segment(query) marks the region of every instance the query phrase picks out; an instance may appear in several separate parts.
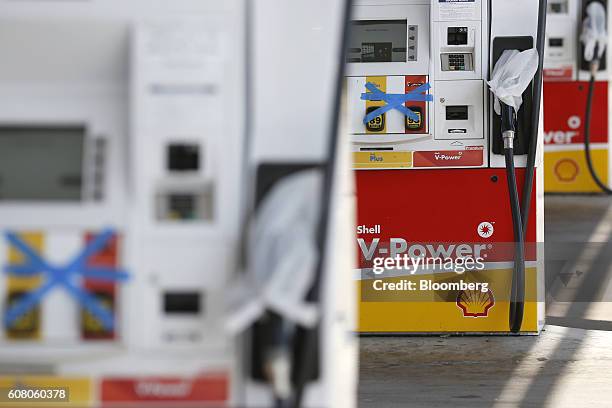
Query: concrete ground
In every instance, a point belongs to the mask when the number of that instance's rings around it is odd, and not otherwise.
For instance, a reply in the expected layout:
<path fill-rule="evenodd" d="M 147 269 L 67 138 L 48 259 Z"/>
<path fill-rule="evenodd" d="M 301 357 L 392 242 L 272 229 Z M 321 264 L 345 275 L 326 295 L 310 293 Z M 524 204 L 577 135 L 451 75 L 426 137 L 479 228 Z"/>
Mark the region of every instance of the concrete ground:
<path fill-rule="evenodd" d="M 576 254 L 572 262 L 562 262 L 556 258 L 547 263 L 547 325 L 540 337 L 370 337 L 361 339 L 359 399 L 359 407 L 366 408 L 424 407 L 572 407 L 612 407 L 612 279 L 612 198 L 593 196 L 546 196 L 546 228 L 547 254 L 567 253 L 570 247 Z"/>

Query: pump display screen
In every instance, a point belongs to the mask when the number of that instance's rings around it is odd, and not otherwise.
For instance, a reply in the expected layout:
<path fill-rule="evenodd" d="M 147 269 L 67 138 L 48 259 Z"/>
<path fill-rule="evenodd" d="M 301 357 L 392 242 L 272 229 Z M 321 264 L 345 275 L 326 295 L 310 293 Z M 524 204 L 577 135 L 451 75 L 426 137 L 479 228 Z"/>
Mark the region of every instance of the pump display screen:
<path fill-rule="evenodd" d="M 417 51 L 416 46 L 418 33 L 417 26 L 407 26 L 407 20 L 360 20 L 362 21 L 352 21 L 350 29 L 349 49 L 347 55 L 347 62 L 352 63 L 371 63 L 416 61 L 417 57 Z"/>
<path fill-rule="evenodd" d="M 447 34 L 447 41 L 448 45 L 468 45 L 468 27 L 449 27 Z"/>
<path fill-rule="evenodd" d="M 0 200 L 60 200 L 77 201 L 81 199 L 83 151 L 85 132 L 84 127 L 15 127 L 0 127 Z"/>

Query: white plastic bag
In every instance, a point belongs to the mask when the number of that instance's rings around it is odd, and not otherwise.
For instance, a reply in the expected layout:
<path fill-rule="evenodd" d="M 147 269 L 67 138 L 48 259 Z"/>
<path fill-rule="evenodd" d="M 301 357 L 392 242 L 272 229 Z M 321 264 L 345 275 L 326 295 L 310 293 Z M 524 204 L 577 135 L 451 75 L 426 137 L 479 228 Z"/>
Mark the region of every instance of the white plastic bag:
<path fill-rule="evenodd" d="M 261 316 L 267 308 L 288 319 L 307 327 L 312 327 L 316 322 L 318 316 L 316 306 L 306 303 L 304 299 L 313 282 L 319 255 L 316 242 L 316 236 L 320 211 L 320 197 L 322 186 L 322 173 L 318 170 L 308 170 L 288 177 L 277 184 L 260 205 L 260 209 L 248 232 L 248 253 L 249 265 L 243 280 L 236 283 L 234 292 L 229 303 L 230 310 L 226 320 L 226 328 L 234 334 L 245 329 Z"/>
<path fill-rule="evenodd" d="M 584 59 L 589 62 L 595 58 L 595 47 L 597 46 L 598 55 L 597 56 L 598 59 L 602 58 L 607 45 L 608 39 L 606 28 L 606 11 L 603 5 L 598 2 L 593 2 L 587 6 L 586 11 L 587 15 L 584 21 L 580 39 L 584 45 Z"/>
<path fill-rule="evenodd" d="M 494 107 L 496 113 L 501 115 L 501 106 L 500 101 L 514 108 L 517 113 L 523 103 L 522 94 L 529 85 L 538 70 L 539 58 L 537 50 L 534 48 L 520 52 L 517 50 L 505 50 L 500 57 L 495 66 L 492 75 L 492 79 L 488 83 L 492 92 L 495 96 Z"/>

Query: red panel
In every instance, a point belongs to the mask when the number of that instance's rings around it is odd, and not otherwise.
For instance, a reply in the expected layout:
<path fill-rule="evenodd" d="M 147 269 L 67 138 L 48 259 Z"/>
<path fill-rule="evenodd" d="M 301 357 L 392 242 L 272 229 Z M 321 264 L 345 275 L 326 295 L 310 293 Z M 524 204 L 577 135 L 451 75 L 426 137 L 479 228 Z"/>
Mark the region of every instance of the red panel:
<path fill-rule="evenodd" d="M 568 67 L 552 68 L 544 69 L 544 81 L 571 81 L 573 77 L 573 66 L 566 66 Z"/>
<path fill-rule="evenodd" d="M 368 243 L 374 238 L 380 238 L 381 245 L 392 238 L 401 238 L 410 243 L 470 243 L 491 244 L 492 250 L 487 252 L 487 261 L 508 261 L 512 259 L 513 230 L 509 205 L 505 169 L 458 169 L 454 170 L 427 170 L 361 171 L 355 172 L 358 203 L 358 225 L 372 226 L 380 225 L 380 231 L 373 234 L 358 234 Z M 536 193 L 534 187 L 527 237 L 527 242 L 536 242 Z M 478 234 L 478 225 L 484 221 L 494 224 L 494 234 L 485 239 Z M 517 169 L 517 175 L 520 193 L 524 178 L 524 169 Z M 529 259 L 535 259 L 534 245 L 527 249 Z"/>
<path fill-rule="evenodd" d="M 575 82 L 549 82 L 544 84 L 544 116 L 545 144 L 558 144 L 583 143 L 585 109 L 588 93 L 588 82 Z M 596 82 L 595 87 L 591 125 L 591 141 L 595 143 L 607 143 L 608 137 L 608 82 Z"/>
<path fill-rule="evenodd" d="M 113 311 L 116 317 L 116 283 L 88 278 L 84 280 L 83 285 L 86 289 L 106 305 L 112 307 Z M 118 240 L 115 235 L 108 243 L 104 249 L 90 257 L 87 263 L 88 266 L 113 267 L 117 267 L 117 252 Z M 85 311 L 83 310 L 82 314 L 81 335 L 83 339 L 115 339 L 115 331 L 104 330 L 99 324 L 95 324 L 96 320 Z M 88 243 L 96 236 L 92 232 L 85 235 L 85 242 Z"/>
<path fill-rule="evenodd" d="M 180 406 L 180 402 L 224 402 L 228 399 L 229 383 L 227 375 L 223 374 L 216 374 L 192 378 L 170 377 L 119 378 L 112 378 L 101 380 L 101 400 L 104 406 L 112 406 L 119 403 L 140 402 L 173 402 L 172 406 Z"/>

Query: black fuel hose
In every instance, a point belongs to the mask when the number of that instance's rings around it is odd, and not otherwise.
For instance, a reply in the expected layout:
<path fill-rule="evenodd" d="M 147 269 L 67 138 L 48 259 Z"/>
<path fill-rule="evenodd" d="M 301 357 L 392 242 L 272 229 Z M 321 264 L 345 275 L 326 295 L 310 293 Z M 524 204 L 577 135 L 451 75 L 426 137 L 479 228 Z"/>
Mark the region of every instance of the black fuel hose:
<path fill-rule="evenodd" d="M 524 238 L 523 219 L 521 213 L 521 206 L 518 191 L 518 186 L 514 162 L 514 150 L 513 148 L 516 129 L 516 116 L 513 108 L 501 102 L 501 129 L 504 142 L 504 153 L 506 174 L 514 237 L 514 261 L 510 295 L 509 302 L 509 323 L 510 331 L 514 333 L 519 332 L 522 324 L 524 308 L 525 294 L 525 269 Z"/>
<path fill-rule="evenodd" d="M 522 324 L 524 308 L 525 292 L 524 288 L 525 284 L 525 266 L 524 243 L 524 235 L 519 200 L 517 183 L 514 164 L 514 155 L 512 147 L 504 150 L 505 154 L 506 172 L 513 226 L 515 247 L 514 258 L 514 264 L 511 287 L 509 318 L 509 324 L 511 332 L 515 333 L 519 332 Z"/>
<path fill-rule="evenodd" d="M 522 201 L 518 211 L 520 211 L 520 221 L 516 219 L 517 208 L 513 201 L 519 202 L 516 184 L 516 177 L 514 169 L 513 153 L 513 149 L 505 149 L 506 168 L 514 229 L 515 249 L 514 265 L 510 298 L 509 321 L 509 328 L 512 333 L 519 333 L 521 328 L 524 315 L 525 291 L 525 238 L 528 228 L 534 181 L 538 142 L 542 91 L 543 63 L 544 59 L 547 4 L 547 0 L 539 0 L 536 48 L 539 56 L 538 67 L 533 82 L 533 107 L 531 121 L 531 132 L 527 155 L 525 174 L 525 180 L 522 192 Z"/>
<path fill-rule="evenodd" d="M 584 140 L 584 149 L 587 166 L 590 174 L 593 180 L 602 191 L 604 194 L 612 195 L 612 190 L 606 186 L 598 176 L 593 163 L 590 147 L 591 120 L 592 114 L 592 108 L 594 96 L 595 82 L 595 76 L 593 72 L 590 78 L 588 90 L 585 117 Z"/>
<path fill-rule="evenodd" d="M 533 108 L 531 120 L 531 130 L 530 141 L 528 149 L 525 179 L 523 187 L 522 202 L 521 211 L 523 223 L 523 231 L 527 231 L 531 205 L 535 170 L 535 163 L 537 156 L 537 152 L 539 131 L 542 94 L 543 70 L 545 50 L 545 40 L 547 5 L 547 0 L 539 0 L 539 9 L 536 46 L 539 58 L 539 64 L 533 82 L 533 89 L 532 104 Z"/>

